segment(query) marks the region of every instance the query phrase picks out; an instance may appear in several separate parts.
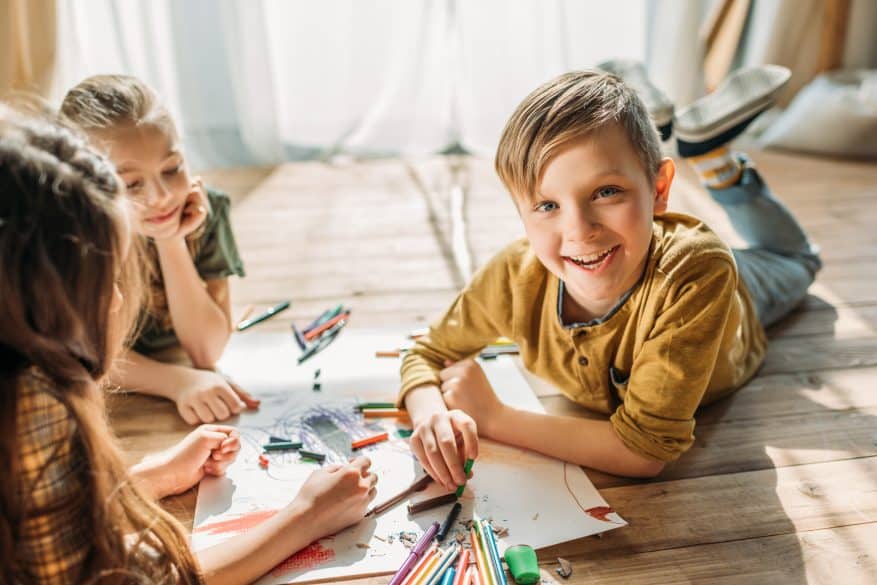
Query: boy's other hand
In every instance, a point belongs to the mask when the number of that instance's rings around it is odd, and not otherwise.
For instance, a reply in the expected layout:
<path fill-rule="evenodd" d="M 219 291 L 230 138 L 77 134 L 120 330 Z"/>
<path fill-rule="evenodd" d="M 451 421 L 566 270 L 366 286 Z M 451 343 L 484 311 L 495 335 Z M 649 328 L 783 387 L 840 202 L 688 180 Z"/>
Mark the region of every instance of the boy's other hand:
<path fill-rule="evenodd" d="M 410 442 L 411 449 L 427 473 L 450 492 L 466 482 L 463 466 L 466 459 L 477 457 L 478 445 L 477 425 L 469 415 L 460 410 L 443 410 L 432 414 L 420 422 L 416 423 Z"/>
<path fill-rule="evenodd" d="M 190 433 L 181 441 L 172 447 L 161 452 L 149 455 L 131 469 L 133 478 L 141 480 L 141 485 L 157 499 L 184 492 L 198 483 L 205 475 L 220 476 L 224 475 L 227 468 L 235 459 L 241 447 L 239 432 L 233 427 L 222 425 L 202 425 Z"/>
<path fill-rule="evenodd" d="M 259 407 L 259 401 L 235 384 L 215 371 L 191 369 L 186 374 L 185 380 L 181 380 L 180 390 L 175 399 L 178 411 L 184 420 L 189 424 L 208 423 L 224 420 L 236 415 L 246 408 L 253 409 Z"/>
<path fill-rule="evenodd" d="M 439 373 L 442 383 L 440 389 L 445 403 L 449 409 L 454 409 L 462 411 L 469 415 L 475 422 L 482 435 L 488 437 L 492 435 L 490 425 L 498 419 L 498 414 L 504 406 L 495 393 L 480 365 L 472 359 L 467 359 L 456 362 L 445 360 L 445 368 Z"/>

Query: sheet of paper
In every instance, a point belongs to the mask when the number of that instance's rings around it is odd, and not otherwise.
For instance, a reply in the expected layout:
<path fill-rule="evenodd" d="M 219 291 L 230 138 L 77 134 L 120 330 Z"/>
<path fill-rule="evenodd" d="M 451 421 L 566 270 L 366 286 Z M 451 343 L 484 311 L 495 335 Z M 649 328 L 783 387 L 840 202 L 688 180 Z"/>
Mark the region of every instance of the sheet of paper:
<path fill-rule="evenodd" d="M 366 401 L 393 401 L 398 388 L 400 358 L 375 358 L 375 350 L 394 349 L 405 342 L 404 331 L 349 331 L 312 359 L 299 366 L 295 361 L 300 352 L 290 336 L 252 332 L 235 336 L 220 364 L 221 370 L 263 400 L 260 408 L 231 422 L 241 430 L 242 450 L 225 477 L 203 480 L 199 490 L 192 539 L 196 551 L 233 537 L 260 523 L 291 501 L 307 476 L 319 465 L 302 460 L 295 451 L 266 454 L 270 465 L 263 469 L 257 460 L 270 436 L 302 440 L 305 449 L 327 454 L 327 462 L 344 462 L 352 453 L 349 442 L 385 430 L 391 439 L 358 451 L 370 457 L 379 479 L 376 504 L 405 488 L 423 473 L 398 430 L 411 427 L 394 419 L 363 420 L 353 405 Z M 613 529 L 626 523 L 611 510 L 580 468 L 527 451 L 483 440 L 473 476 L 460 500 L 464 510 L 446 542 L 450 542 L 473 516 L 492 519 L 494 526 L 509 531 L 497 540 L 501 554 L 508 545 L 525 544 L 538 548 Z M 443 521 L 451 505 L 409 517 L 405 501 L 384 514 L 315 543 L 290 558 L 258 582 L 262 584 L 291 583 L 393 573 L 405 559 L 413 542 L 434 521 Z M 540 413 L 542 408 L 512 357 L 504 356 L 481 364 L 502 401 Z M 435 483 L 410 501 L 418 501 L 445 493 Z M 314 373 L 319 369 L 320 391 L 313 391 Z"/>

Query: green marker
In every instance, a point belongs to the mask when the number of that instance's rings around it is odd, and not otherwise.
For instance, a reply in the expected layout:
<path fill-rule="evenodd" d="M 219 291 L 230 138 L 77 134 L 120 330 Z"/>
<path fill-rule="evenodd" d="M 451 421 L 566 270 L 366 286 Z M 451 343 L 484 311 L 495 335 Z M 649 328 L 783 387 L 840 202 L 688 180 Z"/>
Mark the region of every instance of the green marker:
<path fill-rule="evenodd" d="M 469 476 L 474 463 L 474 459 L 467 459 L 464 465 L 464 473 L 467 479 Z M 457 487 L 456 493 L 456 497 L 460 497 L 463 493 L 466 483 Z"/>
<path fill-rule="evenodd" d="M 284 441 L 274 441 L 263 445 L 263 449 L 266 451 L 273 451 L 296 450 L 302 448 L 302 442 Z"/>

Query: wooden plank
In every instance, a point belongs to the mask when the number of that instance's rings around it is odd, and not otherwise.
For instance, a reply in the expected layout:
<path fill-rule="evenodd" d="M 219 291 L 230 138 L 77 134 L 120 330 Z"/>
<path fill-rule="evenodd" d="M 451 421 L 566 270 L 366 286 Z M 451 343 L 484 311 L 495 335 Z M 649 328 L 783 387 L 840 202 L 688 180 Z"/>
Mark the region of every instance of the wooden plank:
<path fill-rule="evenodd" d="M 774 535 L 714 544 L 698 545 L 645 553 L 629 554 L 609 550 L 597 554 L 571 558 L 574 573 L 569 582 L 626 585 L 630 583 L 642 583 L 715 585 L 737 583 L 791 583 L 871 585 L 877 570 L 877 524 L 871 523 L 790 534 Z M 552 572 L 557 565 L 555 559 L 545 559 L 542 569 Z"/>
<path fill-rule="evenodd" d="M 857 459 L 679 480 L 615 487 L 602 490 L 602 494 L 613 508 L 629 522 L 629 526 L 605 533 L 602 538 L 585 538 L 543 549 L 539 555 L 543 559 L 581 555 L 585 558 L 598 558 L 613 550 L 617 554 L 629 554 L 776 535 L 877 522 L 877 457 Z"/>
<path fill-rule="evenodd" d="M 832 306 L 824 302 L 822 306 L 814 306 L 817 301 L 805 308 L 791 314 L 770 329 L 768 337 L 775 339 L 780 337 L 787 338 L 818 335 L 823 336 L 831 336 L 835 339 L 847 339 L 874 336 L 877 331 L 877 305 Z"/>
<path fill-rule="evenodd" d="M 797 372 L 811 372 L 829 369 L 859 367 L 877 365 L 877 337 L 853 338 L 837 339 L 832 336 L 807 336 L 809 337 L 777 338 L 770 341 L 766 358 L 760 373 L 764 375 Z"/>

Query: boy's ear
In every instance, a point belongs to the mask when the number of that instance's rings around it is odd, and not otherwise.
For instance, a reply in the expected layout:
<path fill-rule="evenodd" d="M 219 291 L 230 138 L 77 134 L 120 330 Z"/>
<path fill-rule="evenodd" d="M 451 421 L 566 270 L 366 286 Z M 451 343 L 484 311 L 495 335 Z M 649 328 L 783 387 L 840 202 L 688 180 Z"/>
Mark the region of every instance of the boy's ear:
<path fill-rule="evenodd" d="M 675 164 L 671 158 L 664 158 L 659 167 L 655 179 L 655 184 L 654 215 L 660 215 L 667 211 L 671 185 L 675 174 Z"/>

